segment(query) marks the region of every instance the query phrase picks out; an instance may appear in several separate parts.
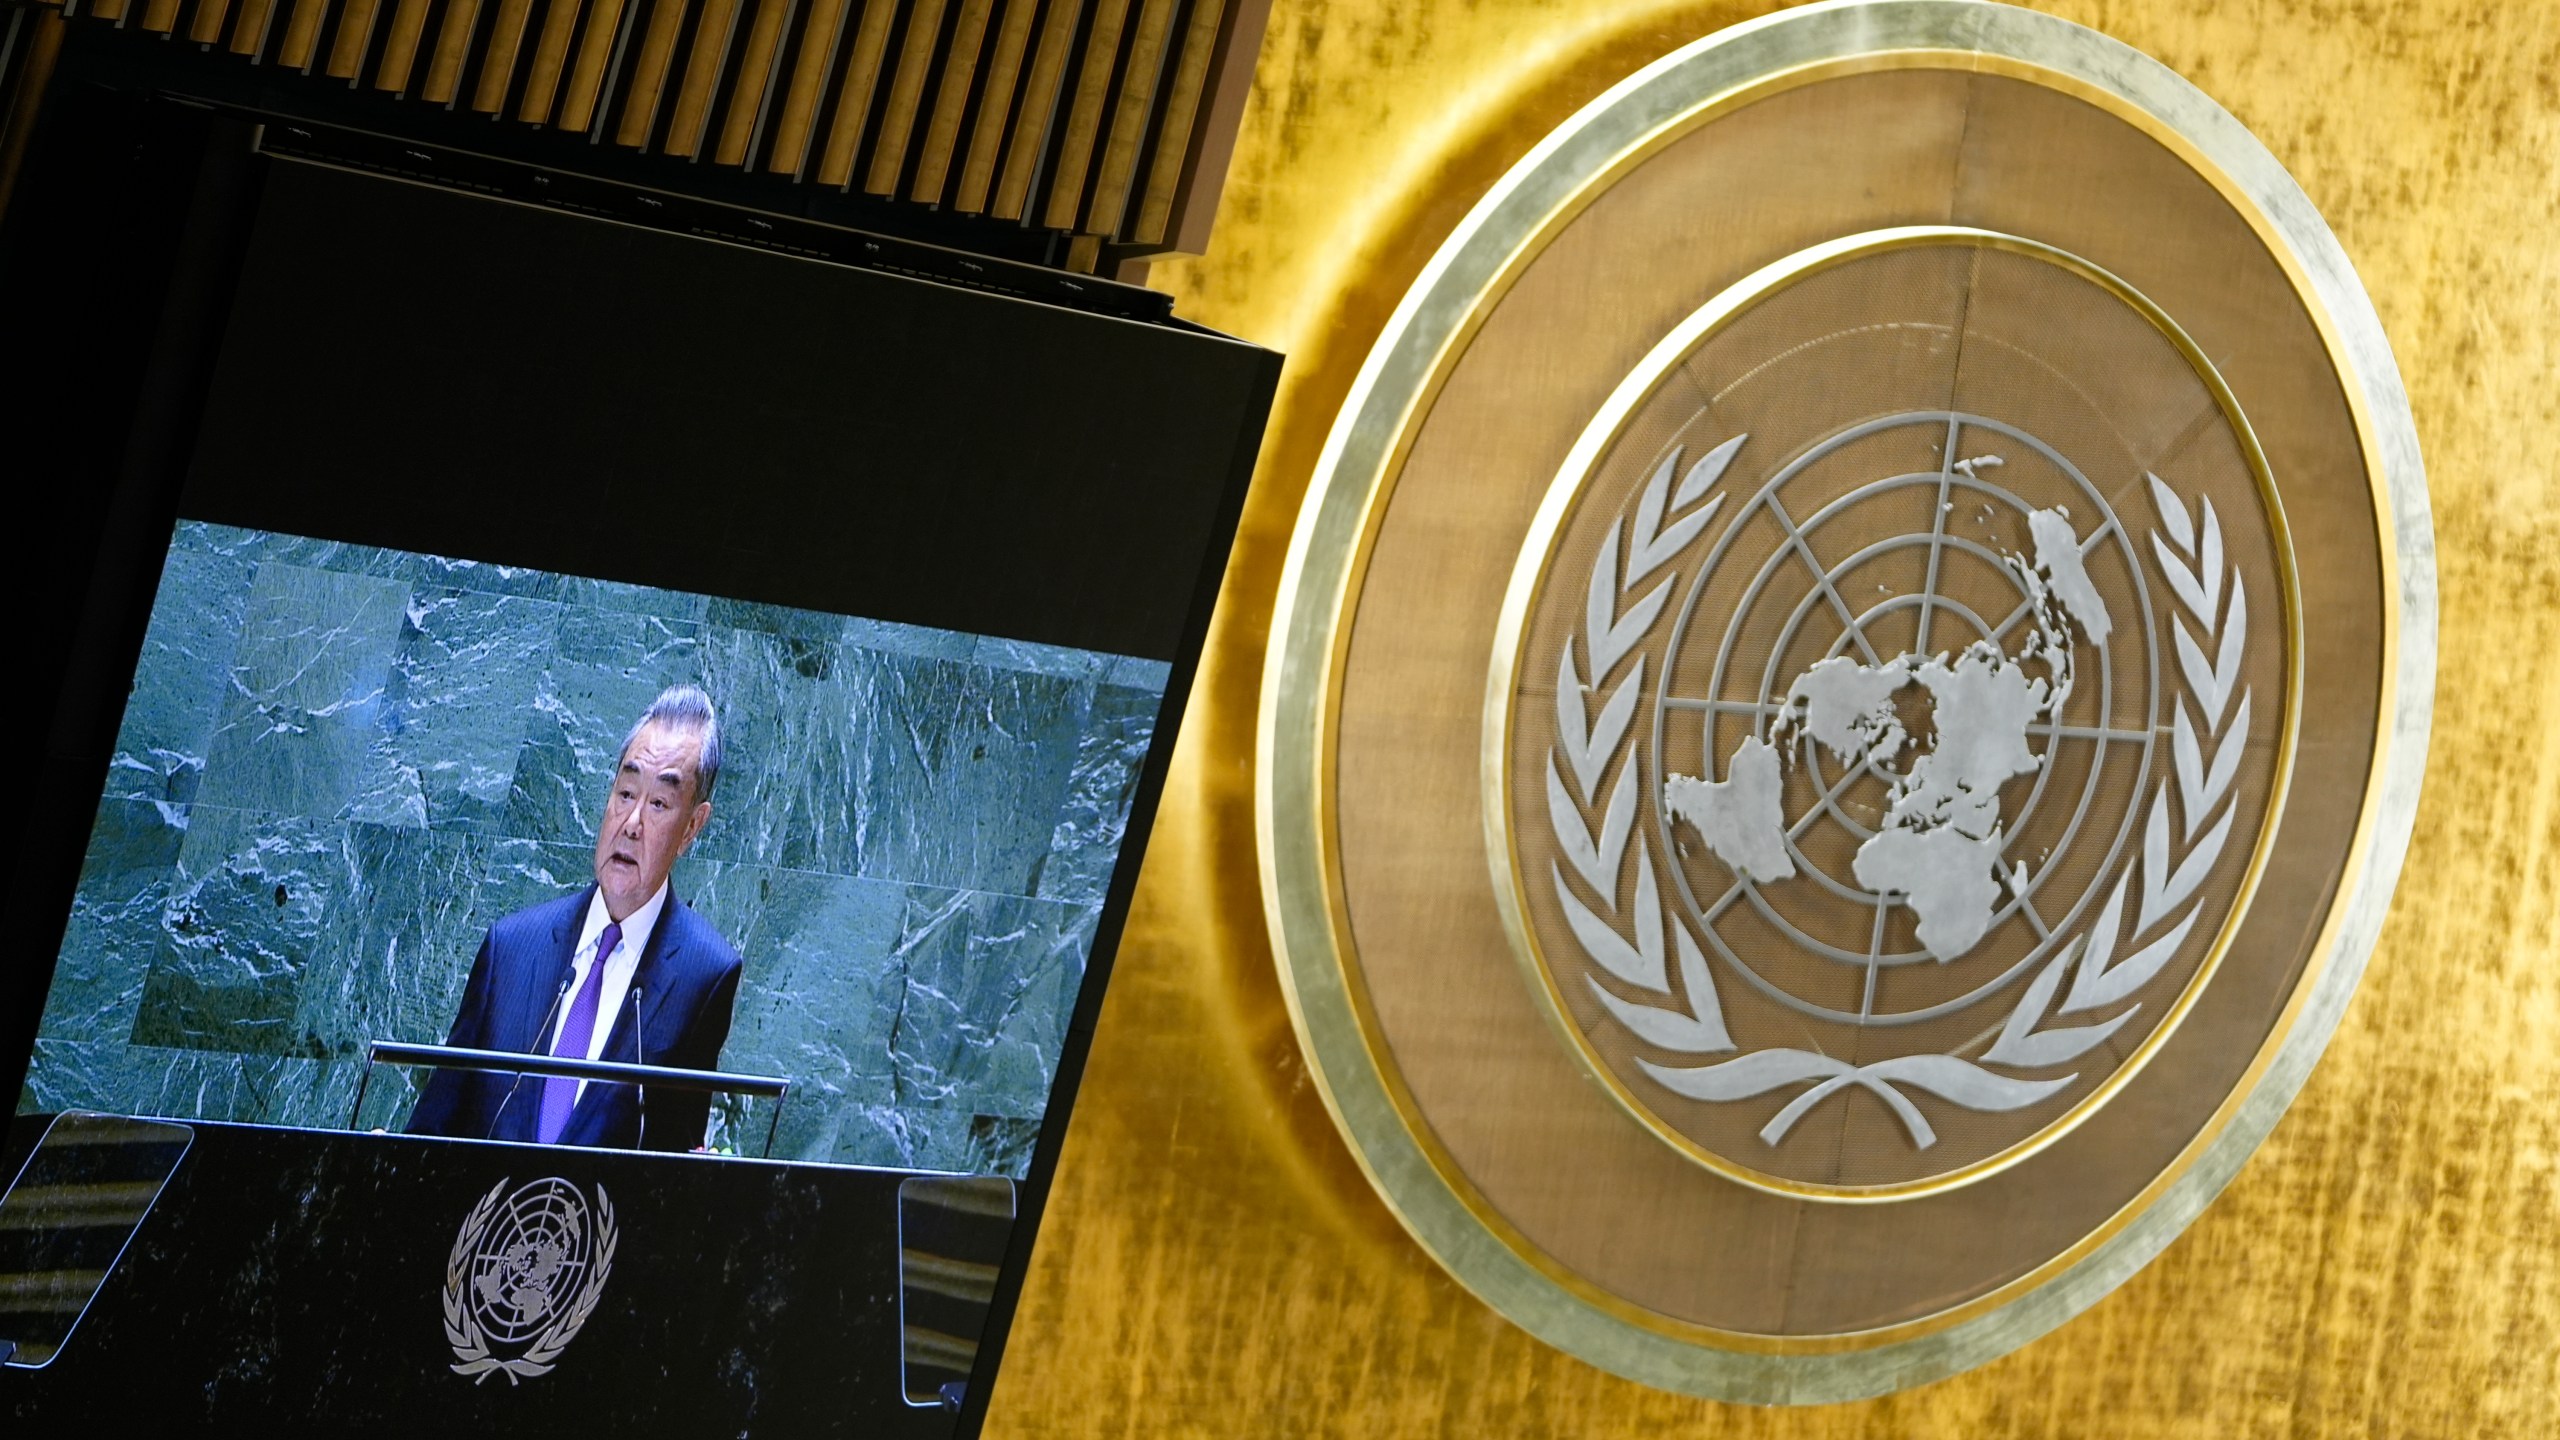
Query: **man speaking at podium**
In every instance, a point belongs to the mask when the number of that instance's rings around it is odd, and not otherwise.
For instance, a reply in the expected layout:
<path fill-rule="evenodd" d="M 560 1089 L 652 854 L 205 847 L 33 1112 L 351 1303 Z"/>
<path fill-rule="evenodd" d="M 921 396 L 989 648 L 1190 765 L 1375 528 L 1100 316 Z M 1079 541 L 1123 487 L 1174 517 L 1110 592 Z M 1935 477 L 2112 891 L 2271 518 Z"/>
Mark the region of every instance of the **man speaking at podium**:
<path fill-rule="evenodd" d="M 668 689 L 649 706 L 625 740 L 596 838 L 593 887 L 513 913 L 492 925 L 477 953 L 448 1046 L 716 1070 L 741 975 L 741 958 L 710 924 L 670 893 L 669 871 L 706 824 L 721 760 L 717 715 L 704 691 L 687 684 Z M 409 1133 L 555 1144 L 683 1151 L 703 1144 L 709 1101 L 701 1091 L 446 1069 L 434 1074 L 407 1124 Z"/>

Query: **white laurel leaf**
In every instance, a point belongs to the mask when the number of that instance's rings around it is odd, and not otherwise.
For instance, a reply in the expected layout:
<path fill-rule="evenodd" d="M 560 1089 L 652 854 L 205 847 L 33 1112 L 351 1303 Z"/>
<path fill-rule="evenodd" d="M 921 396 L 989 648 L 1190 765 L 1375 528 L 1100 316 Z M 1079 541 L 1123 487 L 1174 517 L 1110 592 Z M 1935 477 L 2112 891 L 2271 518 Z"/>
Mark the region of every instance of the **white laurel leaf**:
<path fill-rule="evenodd" d="M 2212 623 L 2213 608 L 2208 603 L 2204 589 L 2195 576 L 2155 533 L 2152 538 L 2154 554 L 2173 591 L 2189 610 L 2208 626 Z"/>
<path fill-rule="evenodd" d="M 1646 975 L 1653 978 L 1652 988 L 1668 993 L 1668 978 L 1662 951 L 1663 920 L 1657 879 L 1649 858 L 1649 847 L 1640 839 L 1637 844 L 1637 877 L 1634 920 L 1641 953 L 1647 964 Z"/>
<path fill-rule="evenodd" d="M 2101 1007 L 2121 1001 L 2148 983 L 2184 943 L 2202 911 L 2192 908 L 2184 918 L 2159 938 L 2097 975 L 2085 961 L 2075 982 L 2071 999 L 2063 1006 L 2065 1011 Z M 2087 981 L 2087 998 L 2083 1004 L 2082 981 Z"/>
<path fill-rule="evenodd" d="M 1573 648 L 1569 642 L 1564 648 L 1557 687 L 1557 712 L 1559 736 L 1585 804 L 1593 800 L 1597 785 L 1633 717 L 1642 682 L 1645 657 L 1638 655 L 1635 669 L 1602 706 L 1596 727 L 1587 722 L 1587 691 L 1574 668 Z"/>
<path fill-rule="evenodd" d="M 2194 804 L 2208 812 L 2219 802 L 2236 774 L 2237 765 L 2245 752 L 2250 718 L 2251 692 L 2244 690 L 2234 715 L 2218 746 L 2201 789 L 2190 791 Z M 2192 818 L 2188 830 L 2193 833 Z"/>
<path fill-rule="evenodd" d="M 2244 752 L 2250 712 L 2250 693 L 2244 690 L 2226 737 L 2218 744 L 2209 765 L 2204 759 L 2202 748 L 2184 705 L 2175 706 L 2172 740 L 2173 759 L 2183 802 L 2184 837 L 2191 840 L 2206 816 L 2219 804 L 2236 774 L 2237 765 Z"/>
<path fill-rule="evenodd" d="M 2065 971 L 2081 953 L 2086 937 L 2066 948 L 2040 972 L 1990 1048 L 1983 1055 L 1984 1062 L 2038 1069 L 2071 1061 L 2107 1039 L 2139 1010 L 2138 1006 L 2104 1022 L 2092 1025 L 2036 1032 L 2034 1027 L 2047 1012 Z"/>
<path fill-rule="evenodd" d="M 2252 696 L 2244 690 L 2226 728 L 2220 714 L 2237 679 L 2246 636 L 2246 594 L 2234 569 L 2230 608 L 2211 663 L 2181 622 L 2173 620 L 2181 667 L 2207 719 L 2204 734 L 2223 733 L 2209 757 L 2184 705 L 2174 708 L 2171 742 L 2174 780 L 2190 850 L 2172 865 L 2167 812 L 2171 784 L 2164 783 L 2147 818 L 2139 870 L 2143 881 L 2136 935 L 2145 932 L 2192 897 L 2227 842 L 2235 816 L 2227 812 L 2199 838 L 2196 832 L 2225 798 L 2247 746 Z M 2089 936 L 2088 948 L 2059 1014 L 2095 1009 L 2124 1000 L 2150 981 L 2183 945 L 2199 915 L 2192 910 L 2166 934 L 2112 964 L 2125 898 L 2134 875 L 2129 871 L 2111 896 Z M 2223 550 L 2218 519 L 2206 501 L 2204 548 L 2217 585 L 2189 603 L 2210 626 L 2212 602 L 2218 602 Z M 2182 577 L 2162 554 L 2174 588 Z"/>
<path fill-rule="evenodd" d="M 2247 627 L 2246 593 L 2235 584 L 2226 616 L 2215 666 L 2216 703 L 2207 715 L 2209 726 L 2218 733 L 2222 730 L 2222 706 L 2236 685 L 2243 657 Z"/>
<path fill-rule="evenodd" d="M 1591 962 L 1630 985 L 1659 994 L 1670 994 L 1661 938 L 1664 919 L 1648 844 L 1638 841 L 1633 944 L 1570 890 L 1559 866 L 1550 871 L 1570 927 Z M 1644 656 L 1604 704 L 1596 725 L 1589 723 L 1589 689 L 1575 671 L 1570 640 L 1559 668 L 1558 736 L 1588 806 L 1610 764 L 1624 753 L 1643 678 Z M 1567 792 L 1551 758 L 1547 776 L 1551 823 L 1560 848 L 1613 914 L 1628 835 L 1633 829 L 1635 763 L 1624 763 L 1596 836 Z M 1604 1004 L 1643 1039 L 1689 1053 L 1732 1048 L 1704 958 L 1684 927 L 1674 922 L 1685 992 L 1694 1015 L 1677 1006 L 1630 1005 L 1585 976 Z M 1710 452 L 1681 484 L 1675 501 L 1665 498 L 1680 455 L 1676 450 L 1652 476 L 1636 514 L 1636 551 L 1623 587 L 1629 590 L 1695 538 L 1722 505 L 1722 496 L 1663 531 L 1659 525 L 1667 507 L 1688 505 L 1722 473 L 1740 442 L 1738 438 Z M 1652 629 L 1677 577 L 1673 575 L 1622 615 L 1615 608 L 1621 523 L 1613 525 L 1602 543 L 1586 593 L 1585 634 L 1595 685 Z"/>
<path fill-rule="evenodd" d="M 1924 1053 L 1891 1058 L 1864 1067 L 1853 1079 L 1878 1096 L 1891 1096 L 1891 1082 L 1912 1086 L 1969 1109 L 1990 1112 L 2014 1110 L 2043 1101 L 2077 1080 L 2077 1074 L 2035 1081 L 2002 1076 L 1954 1055 Z M 1916 1148 L 1928 1149 L 1936 1138 L 1908 1101 L 1891 1106 L 1912 1131 Z"/>
<path fill-rule="evenodd" d="M 1643 578 L 1675 556 L 1706 525 L 1722 504 L 1722 496 L 1664 530 L 1660 528 L 1670 499 L 1671 480 L 1682 454 L 1676 446 L 1653 474 L 1639 503 L 1632 537 L 1633 547 L 1622 589 L 1631 589 Z"/>
<path fill-rule="evenodd" d="M 2147 933 L 2155 922 L 2188 899 L 2208 873 L 2227 837 L 2236 812 L 2227 811 L 2173 870 L 2168 864 L 2168 786 L 2156 796 L 2146 827 L 2142 897 L 2135 934 Z"/>
<path fill-rule="evenodd" d="M 1549 805 L 1555 837 L 1576 870 L 1614 913 L 1617 907 L 1617 877 L 1636 814 L 1636 765 L 1625 765 L 1603 816 L 1597 838 L 1587 829 L 1550 760 L 1547 775 Z"/>
<path fill-rule="evenodd" d="M 1879 1098 L 1902 1121 L 1918 1149 L 1931 1148 L 1937 1138 L 1933 1127 L 1910 1099 L 1866 1070 L 1853 1070 L 1812 1087 L 1781 1108 L 1759 1133 L 1764 1143 L 1776 1146 L 1797 1121 L 1834 1093 L 1857 1084 Z"/>
<path fill-rule="evenodd" d="M 2201 793 L 2205 786 L 2205 769 L 2198 742 L 2185 705 L 2173 701 L 2172 760 L 2182 793 L 2192 799 Z M 2186 836 L 2189 840 L 2207 807 L 2190 803 L 2184 814 Z"/>
<path fill-rule="evenodd" d="M 1593 754 L 1589 741 L 1588 696 L 1576 666 L 1573 641 L 1569 635 L 1561 649 L 1555 695 L 1558 742 L 1565 752 L 1568 765 L 1574 770 L 1586 804 L 1607 758 L 1607 753 Z"/>
<path fill-rule="evenodd" d="M 1550 866 L 1555 889 L 1570 928 L 1587 955 L 1609 973 L 1628 985 L 1658 993 L 1668 993 L 1668 980 L 1662 948 L 1658 895 L 1648 863 L 1638 877 L 1638 944 L 1632 945 L 1573 894 L 1559 867 Z M 1641 922 L 1648 907 L 1653 911 L 1654 923 L 1646 928 Z M 1639 842 L 1639 855 L 1642 860 L 1644 846 Z"/>
<path fill-rule="evenodd" d="M 1702 953 L 1684 925 L 1674 920 L 1672 927 L 1684 989 L 1696 1014 L 1694 1018 L 1676 1009 L 1637 1004 L 1619 999 L 1589 974 L 1585 981 L 1607 1010 L 1641 1040 L 1659 1048 L 1682 1053 L 1717 1053 L 1733 1049 Z"/>
<path fill-rule="evenodd" d="M 2235 588 L 2216 656 L 2209 662 L 2202 647 L 2191 637 L 2183 621 L 2172 619 L 2180 665 L 2204 715 L 2208 731 L 2220 732 L 2223 711 L 2238 678 L 2246 631 L 2246 592 Z"/>
<path fill-rule="evenodd" d="M 508 1181 L 503 1176 L 467 1215 L 450 1253 L 442 1308 L 445 1335 L 459 1363 L 448 1367 L 456 1373 L 475 1377 L 475 1384 L 503 1364 L 492 1358 L 488 1343 L 467 1302 L 466 1284 L 472 1259 L 476 1256 L 478 1243 L 491 1221 Z"/>
<path fill-rule="evenodd" d="M 1720 479 L 1748 437 L 1747 433 L 1738 434 L 1714 447 L 1695 464 L 1683 479 L 1673 500 L 1674 508 L 1684 507 L 1692 503 Z"/>
<path fill-rule="evenodd" d="M 1703 953 L 1685 926 L 1675 921 L 1673 927 L 1684 992 L 1693 1011 L 1699 1050 L 1709 1052 L 1733 1049 L 1721 1010 L 1720 1002 Z"/>
<path fill-rule="evenodd" d="M 1777 1145 L 1796 1122 L 1830 1096 L 1853 1085 L 1875 1094 L 1904 1124 L 1918 1149 L 1934 1145 L 1936 1132 L 1915 1105 L 1894 1086 L 1903 1083 L 1969 1108 L 1986 1111 L 2016 1109 L 2046 1098 L 2076 1080 L 2076 1075 L 2037 1082 L 1998 1075 L 1960 1057 L 1936 1054 L 1898 1056 L 1857 1068 L 1835 1058 L 1798 1050 L 1764 1050 L 1715 1066 L 1684 1070 L 1638 1061 L 1646 1072 L 1677 1093 L 1708 1100 L 1740 1099 L 1807 1079 L 1821 1079 L 1782 1108 L 1759 1132 L 1764 1144 Z"/>
<path fill-rule="evenodd" d="M 2212 626 L 2214 615 L 2218 612 L 2222 577 L 2223 551 L 2222 534 L 2210 496 L 2201 500 L 2203 516 L 2203 543 L 2198 565 L 2198 573 L 2204 587 L 2205 606 L 2202 617 L 2207 626 Z"/>
<path fill-rule="evenodd" d="M 2183 552 L 2192 553 L 2195 547 L 2195 534 L 2183 502 L 2157 475 L 2145 473 L 2155 506 L 2172 538 Z"/>
<path fill-rule="evenodd" d="M 1846 1076 L 1856 1068 L 1834 1057 L 1799 1049 L 1774 1048 L 1750 1052 L 1727 1062 L 1701 1067 L 1670 1067 L 1639 1059 L 1638 1066 L 1664 1087 L 1689 1098 L 1712 1101 L 1728 1101 L 1748 1098 L 1804 1080 Z"/>
<path fill-rule="evenodd" d="M 2184 621 L 2173 617 L 2172 625 L 2176 650 L 2180 665 L 2200 705 L 2206 707 L 2208 729 L 2218 717 L 2214 712 L 2214 676 L 2211 662 L 2199 644 L 2190 636 Z"/>
<path fill-rule="evenodd" d="M 1615 664 L 1646 635 L 1669 597 L 1673 582 L 1670 578 L 1622 614 L 1615 609 L 1616 587 L 1614 583 L 1623 522 L 1613 523 L 1596 560 L 1586 600 L 1587 631 L 1593 665 L 1592 678 L 1595 684 L 1606 678 Z"/>
<path fill-rule="evenodd" d="M 1930 1148 L 1937 1136 L 1924 1115 L 1893 1086 L 1904 1083 L 1971 1109 L 1990 1111 L 2020 1108 L 2048 1097 L 2077 1079 L 2076 1075 L 2038 1082 L 2001 1076 L 1956 1056 L 1929 1054 L 1894 1057 L 1862 1067 L 1816 1052 L 1792 1049 L 1771 1049 L 1752 1052 L 1715 1065 L 1689 1068 L 1669 1067 L 1638 1059 L 1639 1067 L 1669 1090 L 1693 1098 L 1718 1102 L 1743 1099 L 1807 1080 L 1821 1081 L 1784 1106 L 1759 1133 L 1764 1142 L 1776 1146 L 1799 1119 L 1832 1095 L 1853 1085 L 1870 1091 L 1901 1119 L 1919 1149 Z"/>
<path fill-rule="evenodd" d="M 1664 513 L 1668 507 L 1671 483 L 1683 452 L 1676 445 L 1657 467 L 1643 491 L 1635 514 L 1630 558 L 1621 588 L 1630 588 L 1653 567 L 1647 561 L 1654 551 Z"/>
<path fill-rule="evenodd" d="M 2149 927 L 2150 918 L 2163 892 L 2160 878 L 2170 874 L 2170 840 L 2167 819 L 2169 804 L 2168 788 L 2165 784 L 2155 795 L 2145 823 L 2143 846 L 2139 867 L 2144 883 L 2142 894 L 2143 903 L 2137 914 L 2134 932 L 2137 936 Z"/>
<path fill-rule="evenodd" d="M 1892 1081 L 1910 1085 L 1970 1109 L 1986 1112 L 2013 1109 L 2041 1101 L 2076 1080 L 2076 1074 L 2047 1080 L 2026 1080 L 1998 1075 L 1962 1058 L 1951 1055 L 1925 1053 L 1888 1058 L 1861 1068 L 1861 1083 Z"/>
<path fill-rule="evenodd" d="M 1720 511 L 1725 497 L 1719 494 L 1689 515 L 1677 521 L 1657 539 L 1641 548 L 1632 562 L 1629 585 L 1677 555 Z"/>
<path fill-rule="evenodd" d="M 2097 997 L 2106 964 L 2116 945 L 2125 901 L 2132 877 L 2129 871 L 2121 877 L 2087 936 L 2083 962 L 2076 973 L 2071 991 L 2060 1007 L 2059 1013 L 2071 1013 L 2095 1007 L 2105 1002 Z"/>

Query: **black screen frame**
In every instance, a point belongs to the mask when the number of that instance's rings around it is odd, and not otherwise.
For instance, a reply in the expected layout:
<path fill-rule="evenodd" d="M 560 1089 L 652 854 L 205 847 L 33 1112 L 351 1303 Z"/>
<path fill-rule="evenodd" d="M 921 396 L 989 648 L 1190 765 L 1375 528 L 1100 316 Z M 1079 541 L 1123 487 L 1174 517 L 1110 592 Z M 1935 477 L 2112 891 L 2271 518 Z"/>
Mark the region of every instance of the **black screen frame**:
<path fill-rule="evenodd" d="M 870 600 L 793 589 L 793 564 L 747 554 L 731 557 L 761 583 L 701 582 L 699 560 L 677 576 L 647 560 L 604 567 L 488 542 L 458 544 L 409 518 L 364 515 L 356 493 L 311 486 L 262 499 L 223 477 L 242 435 L 256 430 L 261 393 L 237 362 L 239 337 L 276 316 L 255 313 L 258 225 L 316 175 L 310 163 L 261 153 L 256 119 L 150 94 L 75 83 L 57 88 L 0 235 L 0 297 L 26 321 L 24 348 L 46 362 L 0 400 L 0 443 L 23 474 L 54 473 L 52 544 L 32 558 L 38 696 L 30 837 L 8 886 L 30 957 L 0 996 L 11 1019 L 0 1037 L 0 1084 L 20 1094 L 98 797 L 172 528 L 181 517 L 541 568 L 803 606 L 1161 659 L 1171 667 L 1157 729 L 1133 791 L 1128 827 L 1068 1025 L 956 1434 L 973 1435 L 982 1424 L 1034 1244 L 1279 375 L 1278 355 L 1177 323 L 1151 325 L 759 252 L 737 252 L 832 284 L 859 283 L 923 311 L 959 307 L 988 326 L 1026 328 L 1068 364 L 1127 369 L 1126 386 L 1164 385 L 1166 363 L 1225 372 L 1217 413 L 1193 413 L 1188 450 L 1210 463 L 1171 477 L 1202 491 L 1177 531 L 1150 535 L 1143 549 L 1190 551 L 1177 575 L 1180 606 L 1096 623 L 1059 612 L 1027 625 L 990 624 L 992 601 L 1020 606 L 1038 584 L 991 597 L 983 584 L 929 604 L 935 556 L 880 571 Z M 592 247 L 709 256 L 730 246 L 332 170 L 320 186 L 398 187 L 397 209 L 506 206 L 542 225 L 580 227 Z M 1024 401 L 1019 386 L 970 391 L 957 369 L 945 378 L 954 418 Z M 987 487 L 939 503 L 985 505 Z"/>

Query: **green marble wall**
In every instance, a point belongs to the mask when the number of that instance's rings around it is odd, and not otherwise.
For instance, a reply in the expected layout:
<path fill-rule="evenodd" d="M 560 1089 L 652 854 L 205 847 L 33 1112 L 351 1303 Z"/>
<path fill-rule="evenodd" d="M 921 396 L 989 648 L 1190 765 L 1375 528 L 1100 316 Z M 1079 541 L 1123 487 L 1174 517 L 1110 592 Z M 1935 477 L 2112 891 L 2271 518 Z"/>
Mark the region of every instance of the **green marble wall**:
<path fill-rule="evenodd" d="M 597 812 L 627 726 L 665 685 L 700 682 L 720 706 L 727 755 L 712 819 L 673 883 L 746 957 L 726 1066 L 795 1080 L 774 1153 L 802 1159 L 1023 1174 L 1168 675 L 1164 664 L 185 521 L 169 552 L 20 1105 L 326 1126 L 348 1123 L 367 1039 L 442 1040 L 481 934 L 496 917 L 588 883 Z M 716 1110 L 713 1141 L 757 1152 L 771 1113 L 759 1101 Z M 411 1094 L 400 1071 L 374 1075 L 362 1123 L 397 1126 Z"/>

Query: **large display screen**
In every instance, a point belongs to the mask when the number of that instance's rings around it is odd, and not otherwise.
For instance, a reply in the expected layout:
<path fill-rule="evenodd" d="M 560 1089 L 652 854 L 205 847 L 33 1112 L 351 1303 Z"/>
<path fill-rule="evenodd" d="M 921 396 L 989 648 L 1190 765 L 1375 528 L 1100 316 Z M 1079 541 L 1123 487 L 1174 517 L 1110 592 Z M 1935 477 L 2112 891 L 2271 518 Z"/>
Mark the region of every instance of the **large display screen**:
<path fill-rule="evenodd" d="M 73 443 L 34 480 L 69 511 L 24 551 L 22 641 L 40 744 L 21 766 L 23 854 L 8 878 L 20 945 L 0 998 L 0 1088 L 16 1105 L 0 1167 L 37 1301 L 0 1408 L 28 1420 L 194 1416 L 283 1427 L 533 1429 L 602 1421 L 646 1432 L 972 1434 L 992 1389 L 1278 377 L 1278 356 L 1179 322 L 1141 323 L 1029 297 L 966 262 L 954 283 L 737 242 L 737 216 L 674 214 L 636 225 L 358 169 L 381 147 L 281 125 L 303 154 L 268 154 L 260 121 L 75 84 L 28 176 L 120 176 L 118 203 L 12 211 L 28 344 L 53 362 L 0 406 Z M 63 1210 L 56 1180 L 105 1175 L 119 1194 Z M 135 1165 L 173 1126 L 192 1135 L 150 1178 Z"/>
<path fill-rule="evenodd" d="M 543 1082 L 479 1077 L 419 1111 L 427 1070 L 367 1069 L 368 1042 L 387 1039 L 513 1050 L 574 1022 L 601 924 L 664 891 L 648 939 L 624 946 L 642 994 L 607 970 L 590 1030 L 620 1030 L 597 1056 L 788 1078 L 787 1099 L 654 1097 L 651 1145 L 804 1160 L 1023 1175 L 1168 682 L 1166 662 L 184 520 L 171 538 L 19 1107 L 537 1139 Z M 630 1118 L 586 1114 L 566 1129 L 568 1143 L 640 1143 Z M 708 706 L 643 723 L 667 695 Z M 717 772 L 700 786 L 705 734 L 716 734 Z"/>

